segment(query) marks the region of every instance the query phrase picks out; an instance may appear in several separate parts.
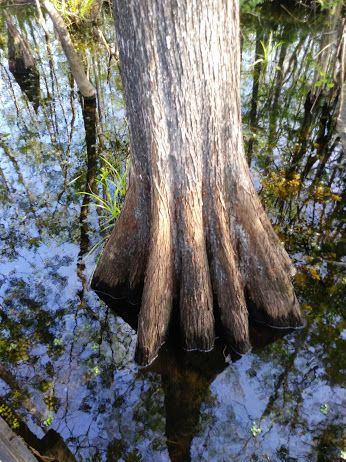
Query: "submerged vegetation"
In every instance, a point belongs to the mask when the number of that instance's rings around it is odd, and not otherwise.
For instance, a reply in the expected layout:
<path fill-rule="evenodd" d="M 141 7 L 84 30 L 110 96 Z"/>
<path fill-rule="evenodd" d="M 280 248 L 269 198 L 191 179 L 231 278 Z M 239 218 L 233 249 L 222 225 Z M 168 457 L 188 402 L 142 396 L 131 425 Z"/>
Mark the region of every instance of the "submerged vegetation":
<path fill-rule="evenodd" d="M 2 204 L 0 219 L 2 245 L 0 251 L 0 415 L 19 433 L 25 421 L 37 438 L 56 432 L 71 454 L 61 460 L 95 461 L 136 460 L 208 461 L 233 460 L 237 462 L 262 460 L 331 462 L 345 459 L 344 424 L 346 340 L 345 205 L 346 193 L 345 155 L 336 124 L 341 91 L 337 57 L 340 2 L 320 2 L 323 11 L 309 13 L 307 6 L 289 6 L 290 14 L 273 2 L 243 0 L 242 101 L 246 151 L 257 188 L 278 234 L 296 263 L 295 283 L 307 322 L 306 329 L 280 339 L 254 327 L 255 351 L 239 359 L 220 348 L 202 357 L 165 351 L 149 369 L 139 369 L 133 362 L 135 332 L 87 289 L 97 255 L 89 251 L 97 246 L 119 214 L 125 196 L 128 138 L 119 73 L 101 41 L 89 40 L 83 45 L 80 34 L 77 47 L 88 68 L 89 76 L 98 92 L 95 106 L 84 104 L 72 80 L 67 61 L 49 23 L 51 55 L 33 8 L 7 10 L 26 39 L 36 61 L 40 81 L 30 80 L 30 90 L 8 70 L 7 30 L 3 20 L 0 24 L 0 196 Z M 104 12 L 103 33 L 109 43 L 114 41 L 112 19 Z M 64 7 L 80 15 L 82 2 L 66 2 Z M 84 9 L 83 18 L 88 18 L 93 9 Z M 63 12 L 62 1 L 55 5 Z"/>

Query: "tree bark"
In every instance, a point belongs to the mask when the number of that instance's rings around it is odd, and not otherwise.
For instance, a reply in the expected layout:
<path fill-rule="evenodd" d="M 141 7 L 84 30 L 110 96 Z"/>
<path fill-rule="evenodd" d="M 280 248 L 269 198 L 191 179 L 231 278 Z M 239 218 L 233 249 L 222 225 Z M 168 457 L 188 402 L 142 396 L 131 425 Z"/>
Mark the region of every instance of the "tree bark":
<path fill-rule="evenodd" d="M 215 321 L 220 319 L 225 339 L 237 352 L 244 353 L 250 349 L 248 320 L 249 314 L 257 321 L 279 327 L 296 327 L 301 325 L 300 311 L 290 279 L 291 263 L 263 210 L 251 180 L 243 149 L 240 109 L 240 46 L 238 1 L 210 0 L 114 0 L 117 35 L 132 148 L 131 176 L 124 209 L 105 248 L 93 277 L 92 288 L 118 297 L 123 287 L 135 288 L 144 283 L 138 323 L 137 359 L 142 365 L 153 361 L 166 338 L 172 318 L 179 318 L 181 342 L 184 349 L 208 351 L 214 347 Z"/>

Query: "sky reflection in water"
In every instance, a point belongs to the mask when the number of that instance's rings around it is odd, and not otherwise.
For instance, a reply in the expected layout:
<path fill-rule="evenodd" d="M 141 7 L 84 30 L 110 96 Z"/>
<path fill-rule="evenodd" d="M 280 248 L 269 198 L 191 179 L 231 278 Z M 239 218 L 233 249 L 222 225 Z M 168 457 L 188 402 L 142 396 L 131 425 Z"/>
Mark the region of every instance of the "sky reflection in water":
<path fill-rule="evenodd" d="M 307 328 L 270 343 L 263 331 L 255 333 L 258 345 L 252 353 L 234 361 L 221 346 L 210 354 L 198 355 L 173 354 L 165 350 L 149 369 L 140 369 L 133 361 L 136 333 L 87 288 L 95 263 L 95 254 L 86 253 L 99 239 L 99 216 L 91 205 L 81 214 L 82 196 L 77 193 L 87 190 L 86 159 L 96 154 L 94 146 L 86 145 L 85 127 L 90 139 L 95 138 L 95 119 L 84 124 L 81 100 L 72 84 L 66 61 L 57 42 L 51 35 L 53 53 L 50 61 L 42 32 L 31 10 L 11 10 L 26 34 L 38 63 L 40 85 L 38 102 L 31 104 L 8 69 L 5 25 L 1 18 L 0 83 L 0 228 L 1 232 L 0 275 L 0 387 L 2 399 L 21 415 L 34 433 L 41 438 L 50 427 L 57 430 L 78 461 L 181 461 L 185 460 L 200 461 L 338 461 L 344 443 L 342 434 L 345 417 L 346 326 L 345 319 L 345 241 L 341 240 L 344 227 L 345 173 L 341 146 L 336 137 L 335 120 L 337 89 L 328 87 L 328 81 L 319 86 L 325 62 L 313 57 L 323 48 L 325 37 L 321 31 L 335 31 L 335 19 L 326 15 L 307 15 L 306 10 L 294 10 L 294 16 L 268 8 L 243 18 L 243 52 L 242 105 L 246 151 L 251 162 L 253 176 L 277 231 L 297 264 L 296 286 L 307 320 Z M 106 80 L 108 57 L 102 45 L 90 39 L 82 50 L 99 93 L 97 155 L 116 156 L 118 147 L 126 142 L 123 104 L 117 68 L 113 65 L 109 85 Z M 112 42 L 113 30 L 109 17 L 104 26 L 105 36 Z M 269 60 L 263 60 L 263 47 L 269 50 Z"/>

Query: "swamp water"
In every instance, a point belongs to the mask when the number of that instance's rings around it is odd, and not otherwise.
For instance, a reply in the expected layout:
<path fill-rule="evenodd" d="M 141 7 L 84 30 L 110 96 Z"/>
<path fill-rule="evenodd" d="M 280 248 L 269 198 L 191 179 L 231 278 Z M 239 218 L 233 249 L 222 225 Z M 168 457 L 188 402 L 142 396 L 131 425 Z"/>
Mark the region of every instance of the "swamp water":
<path fill-rule="evenodd" d="M 255 182 L 275 227 L 297 267 L 295 283 L 306 321 L 306 328 L 281 337 L 257 327 L 253 333 L 255 347 L 251 353 L 237 359 L 219 345 L 211 354 L 185 354 L 164 349 L 153 365 L 143 370 L 133 362 L 136 333 L 87 287 L 99 252 L 88 252 L 101 238 L 102 219 L 90 197 L 79 193 L 90 190 L 100 172 L 99 156 L 109 159 L 121 172 L 127 152 L 127 134 L 119 73 L 113 60 L 110 69 L 107 51 L 91 31 L 74 37 L 97 91 L 98 107 L 83 103 L 73 83 L 65 57 L 50 27 L 50 49 L 32 7 L 6 9 L 26 37 L 37 63 L 39 79 L 22 85 L 9 71 L 6 24 L 0 7 L 0 336 L 0 413 L 12 427 L 23 429 L 32 436 L 56 435 L 65 455 L 61 460 L 92 461 L 272 461 L 326 462 L 345 460 L 346 393 L 345 388 L 346 361 L 345 184 L 345 160 L 335 125 L 341 91 L 332 78 L 336 63 L 336 44 L 340 17 L 327 12 L 269 3 L 242 17 L 242 105 L 245 145 Z M 109 42 L 114 41 L 112 19 L 104 12 L 103 34 Z"/>

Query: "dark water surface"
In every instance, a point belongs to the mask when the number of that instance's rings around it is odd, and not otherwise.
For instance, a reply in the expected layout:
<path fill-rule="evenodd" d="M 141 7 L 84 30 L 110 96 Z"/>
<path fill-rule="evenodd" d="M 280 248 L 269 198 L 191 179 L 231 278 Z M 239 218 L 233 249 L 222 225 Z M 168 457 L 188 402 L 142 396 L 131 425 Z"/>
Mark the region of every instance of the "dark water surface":
<path fill-rule="evenodd" d="M 108 54 L 101 41 L 88 30 L 74 37 L 98 92 L 98 107 L 83 103 L 74 85 L 65 58 L 49 24 L 51 54 L 33 10 L 27 7 L 7 9 L 25 35 L 37 61 L 39 79 L 23 86 L 9 70 L 5 17 L 0 13 L 0 320 L 0 414 L 14 427 L 23 428 L 21 421 L 40 439 L 52 428 L 63 438 L 71 453 L 60 460 L 95 461 L 309 461 L 324 462 L 345 460 L 346 393 L 345 388 L 346 360 L 345 158 L 337 133 L 336 120 L 340 102 L 340 88 L 337 82 L 337 45 L 340 9 L 335 14 L 294 7 L 290 1 L 282 6 L 270 3 L 242 17 L 242 104 L 245 144 L 254 179 L 275 227 L 297 266 L 295 282 L 307 323 L 306 328 L 282 337 L 261 329 L 253 329 L 254 351 L 240 358 L 232 358 L 221 344 L 211 354 L 186 354 L 165 349 L 151 367 L 142 370 L 133 361 L 136 333 L 87 287 L 98 253 L 87 253 L 100 239 L 100 217 L 90 201 L 80 193 L 95 184 L 99 156 L 105 156 L 120 167 L 127 151 L 127 135 L 119 74 L 114 61 L 108 73 Z M 112 23 L 106 12 L 102 31 L 109 42 L 114 40 Z"/>

